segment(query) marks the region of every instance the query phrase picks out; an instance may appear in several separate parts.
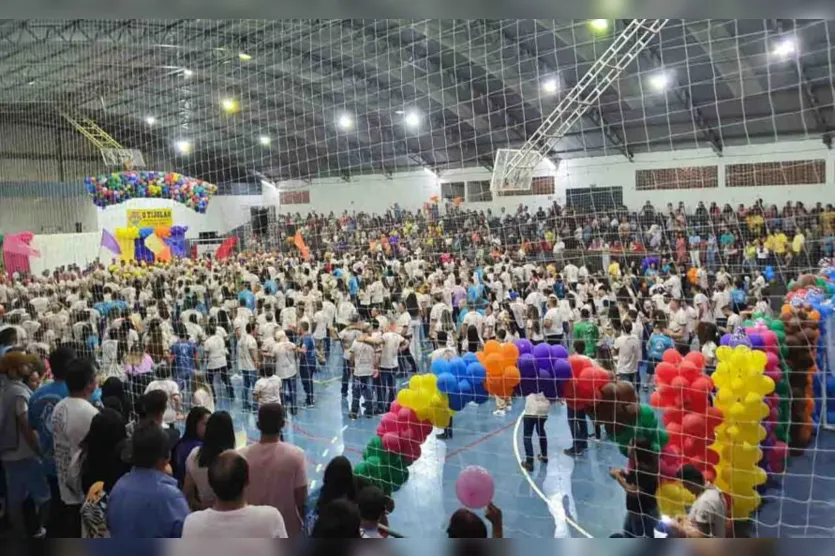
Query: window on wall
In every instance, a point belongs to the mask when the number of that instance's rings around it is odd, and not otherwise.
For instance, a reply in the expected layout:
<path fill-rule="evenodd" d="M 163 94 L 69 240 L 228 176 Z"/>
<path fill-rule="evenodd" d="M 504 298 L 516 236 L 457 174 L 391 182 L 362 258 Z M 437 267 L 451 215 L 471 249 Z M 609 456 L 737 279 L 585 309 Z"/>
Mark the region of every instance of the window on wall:
<path fill-rule="evenodd" d="M 279 197 L 281 205 L 306 204 L 310 203 L 310 190 L 300 190 L 298 191 L 281 191 Z"/>
<path fill-rule="evenodd" d="M 641 191 L 664 190 L 695 189 L 718 188 L 718 166 L 698 166 L 694 167 L 636 170 L 636 190 Z"/>
<path fill-rule="evenodd" d="M 492 201 L 492 197 L 491 184 L 490 180 L 484 180 L 480 181 L 471 181 L 467 183 L 467 202 L 488 202 Z"/>
<path fill-rule="evenodd" d="M 553 195 L 555 192 L 555 181 L 553 176 L 543 176 L 539 177 L 534 177 L 531 184 L 531 189 L 528 191 L 510 191 L 500 192 L 500 196 L 520 196 L 543 195 Z"/>
<path fill-rule="evenodd" d="M 726 187 L 751 187 L 825 184 L 825 159 L 813 160 L 792 161 L 784 162 L 771 162 L 748 164 L 738 164 L 726 165 Z"/>
<path fill-rule="evenodd" d="M 465 182 L 450 182 L 441 184 L 441 195 L 443 199 L 452 200 L 459 198 L 463 199 L 465 196 L 465 192 L 466 186 Z"/>

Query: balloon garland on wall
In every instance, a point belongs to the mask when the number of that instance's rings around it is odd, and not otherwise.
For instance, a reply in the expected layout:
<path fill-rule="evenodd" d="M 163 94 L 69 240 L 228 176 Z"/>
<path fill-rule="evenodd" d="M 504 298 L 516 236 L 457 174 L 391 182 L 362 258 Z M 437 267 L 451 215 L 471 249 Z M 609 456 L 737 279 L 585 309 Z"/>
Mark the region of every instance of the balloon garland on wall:
<path fill-rule="evenodd" d="M 135 227 L 116 228 L 115 237 L 121 250 L 120 259 L 149 263 L 170 261 L 172 257 L 179 258 L 188 256 L 188 248 L 185 236 L 188 226 L 163 226 L 139 228 Z M 150 241 L 151 235 L 160 240 Z"/>
<path fill-rule="evenodd" d="M 90 176 L 85 179 L 85 186 L 95 205 L 102 208 L 118 204 L 131 199 L 149 199 L 156 198 L 176 201 L 201 214 L 206 212 L 210 199 L 217 191 L 217 186 L 204 181 L 177 173 L 150 171 L 126 171 L 107 175 Z"/>

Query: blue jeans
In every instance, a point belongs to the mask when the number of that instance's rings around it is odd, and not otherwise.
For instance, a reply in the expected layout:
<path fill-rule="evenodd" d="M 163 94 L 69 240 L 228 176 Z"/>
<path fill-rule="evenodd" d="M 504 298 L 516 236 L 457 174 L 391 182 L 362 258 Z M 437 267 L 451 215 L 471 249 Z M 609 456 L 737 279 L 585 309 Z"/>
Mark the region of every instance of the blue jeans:
<path fill-rule="evenodd" d="M 523 443 L 526 461 L 531 465 L 534 459 L 532 438 L 534 430 L 536 430 L 540 446 L 540 452 L 542 456 L 547 458 L 548 454 L 548 446 L 545 428 L 546 418 L 526 415 L 523 418 Z"/>
<path fill-rule="evenodd" d="M 341 383 L 341 394 L 344 398 L 347 396 L 349 388 L 349 384 L 351 380 L 351 364 L 350 360 L 343 358 L 342 380 Z"/>
<path fill-rule="evenodd" d="M 51 492 L 41 460 L 32 458 L 14 461 L 3 461 L 7 490 L 7 498 L 10 504 L 18 505 L 23 503 L 27 498 L 31 498 L 36 505 L 40 505 L 50 500 Z M 22 438 L 18 442 L 25 442 Z"/>
<path fill-rule="evenodd" d="M 377 407 L 378 411 L 387 412 L 391 404 L 394 400 L 395 394 L 395 374 L 398 370 L 395 368 L 393 369 L 380 369 L 379 376 L 375 381 L 377 401 Z"/>
<path fill-rule="evenodd" d="M 297 384 L 297 375 L 293 375 L 292 377 L 282 380 L 282 402 L 287 409 L 294 415 L 297 410 L 296 396 Z"/>
<path fill-rule="evenodd" d="M 588 443 L 588 424 L 586 418 L 586 414 L 585 410 L 575 410 L 567 408 L 568 423 L 573 440 L 573 449 L 576 451 L 583 451 L 587 449 Z"/>
<path fill-rule="evenodd" d="M 370 415 L 372 411 L 373 403 L 372 376 L 366 376 L 360 377 L 354 376 L 352 379 L 352 394 L 351 413 L 359 414 L 360 395 L 364 400 L 364 410 L 366 415 Z"/>
<path fill-rule="evenodd" d="M 309 405 L 313 404 L 314 400 L 313 381 L 313 375 L 315 371 L 315 366 L 303 362 L 300 365 L 299 370 L 299 374 L 306 397 L 306 403 Z"/>
<path fill-rule="evenodd" d="M 245 370 L 241 370 L 243 380 L 242 401 L 242 408 L 245 410 L 249 410 L 253 405 L 250 398 L 250 392 L 257 379 L 257 371 L 253 370 Z"/>

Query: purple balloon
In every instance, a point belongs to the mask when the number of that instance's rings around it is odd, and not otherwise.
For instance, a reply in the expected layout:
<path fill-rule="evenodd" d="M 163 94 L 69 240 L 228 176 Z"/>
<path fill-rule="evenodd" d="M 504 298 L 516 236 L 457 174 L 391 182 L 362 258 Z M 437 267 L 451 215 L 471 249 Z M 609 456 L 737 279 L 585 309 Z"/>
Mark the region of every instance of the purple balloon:
<path fill-rule="evenodd" d="M 568 359 L 568 351 L 564 346 L 560 345 L 554 345 L 550 347 L 551 359 Z"/>
<path fill-rule="evenodd" d="M 731 342 L 731 334 L 727 333 L 721 337 L 720 341 L 720 345 L 725 346 L 730 346 Z"/>
<path fill-rule="evenodd" d="M 731 338 L 729 346 L 733 348 L 738 346 L 742 346 L 751 347 L 751 343 L 747 336 L 741 335 L 735 335 Z"/>
<path fill-rule="evenodd" d="M 762 335 L 758 333 L 749 333 L 748 336 L 752 349 L 757 349 L 761 350 L 765 348 L 765 343 L 764 339 Z"/>
<path fill-rule="evenodd" d="M 539 372 L 538 383 L 538 387 L 537 391 L 542 392 L 545 397 L 551 399 L 557 398 L 557 383 L 554 379 L 553 375 L 544 369 L 540 369 Z"/>
<path fill-rule="evenodd" d="M 559 359 L 554 361 L 552 367 L 552 371 L 555 378 L 559 381 L 566 381 L 572 378 L 572 372 L 571 367 L 567 360 Z"/>
<path fill-rule="evenodd" d="M 520 375 L 524 378 L 536 378 L 537 374 L 537 364 L 536 360 L 532 354 L 525 354 L 520 356 L 517 362 L 517 367 L 520 371 Z"/>
<path fill-rule="evenodd" d="M 522 338 L 515 341 L 514 340 L 514 344 L 519 351 L 520 355 L 533 353 L 533 345 L 528 339 Z"/>
<path fill-rule="evenodd" d="M 550 346 L 544 343 L 540 343 L 533 347 L 533 355 L 536 359 L 538 367 L 542 369 L 550 369 L 551 365 L 551 355 Z"/>
<path fill-rule="evenodd" d="M 531 394 L 539 392 L 539 382 L 537 374 L 534 374 L 534 376 L 522 376 L 519 386 L 520 391 L 522 396 L 527 396 Z M 537 372 L 534 367 L 534 372 Z"/>

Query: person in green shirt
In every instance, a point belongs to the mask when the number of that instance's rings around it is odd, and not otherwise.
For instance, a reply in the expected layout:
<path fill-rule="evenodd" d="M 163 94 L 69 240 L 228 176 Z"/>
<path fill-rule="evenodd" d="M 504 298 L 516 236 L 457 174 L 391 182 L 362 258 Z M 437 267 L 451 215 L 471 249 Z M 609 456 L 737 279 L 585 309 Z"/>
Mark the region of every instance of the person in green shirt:
<path fill-rule="evenodd" d="M 584 355 L 594 358 L 596 355 L 599 338 L 599 329 L 597 325 L 589 319 L 590 315 L 588 308 L 583 308 L 580 314 L 581 320 L 574 325 L 573 338 L 576 340 L 582 340 L 585 346 Z"/>

